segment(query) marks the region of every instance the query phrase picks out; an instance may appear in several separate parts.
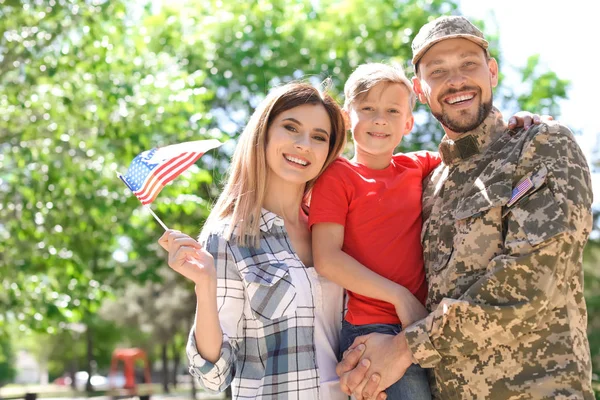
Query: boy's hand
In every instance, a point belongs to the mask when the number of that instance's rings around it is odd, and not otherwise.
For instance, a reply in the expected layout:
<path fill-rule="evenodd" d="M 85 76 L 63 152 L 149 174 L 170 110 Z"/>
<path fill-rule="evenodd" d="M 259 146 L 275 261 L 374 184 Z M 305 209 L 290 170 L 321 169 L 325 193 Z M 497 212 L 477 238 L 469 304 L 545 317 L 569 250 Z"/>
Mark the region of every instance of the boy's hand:
<path fill-rule="evenodd" d="M 421 302 L 411 293 L 406 288 L 402 287 L 398 294 L 397 300 L 394 304 L 397 314 L 402 324 L 403 328 L 409 326 L 414 322 L 423 319 L 429 314 Z"/>
<path fill-rule="evenodd" d="M 508 125 L 509 129 L 513 129 L 522 127 L 527 129 L 533 125 L 538 125 L 544 122 L 552 121 L 554 118 L 549 115 L 541 115 L 543 116 L 526 111 L 519 111 L 509 119 Z"/>

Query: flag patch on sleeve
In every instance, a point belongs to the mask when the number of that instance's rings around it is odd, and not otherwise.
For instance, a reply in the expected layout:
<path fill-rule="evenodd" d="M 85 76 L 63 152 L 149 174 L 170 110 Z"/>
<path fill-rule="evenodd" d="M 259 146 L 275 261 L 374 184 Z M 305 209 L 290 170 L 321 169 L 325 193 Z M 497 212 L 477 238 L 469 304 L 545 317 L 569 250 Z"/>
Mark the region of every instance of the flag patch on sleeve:
<path fill-rule="evenodd" d="M 508 207 L 510 207 L 514 204 L 520 199 L 534 186 L 532 181 L 528 176 L 519 182 L 519 184 L 513 189 L 512 193 L 511 198 L 507 204 Z"/>

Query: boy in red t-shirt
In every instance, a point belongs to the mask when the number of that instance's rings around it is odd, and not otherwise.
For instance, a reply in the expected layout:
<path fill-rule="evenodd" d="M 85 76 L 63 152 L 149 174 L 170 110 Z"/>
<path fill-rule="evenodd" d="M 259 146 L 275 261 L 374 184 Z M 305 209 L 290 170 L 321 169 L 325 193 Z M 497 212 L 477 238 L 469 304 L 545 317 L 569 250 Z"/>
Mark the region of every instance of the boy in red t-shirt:
<path fill-rule="evenodd" d="M 416 100 L 411 85 L 402 70 L 385 64 L 372 63 L 359 66 L 351 75 L 345 85 L 345 102 L 344 107 L 355 145 L 355 154 L 352 160 L 338 159 L 321 175 L 312 192 L 309 219 L 312 236 L 315 269 L 322 275 L 347 289 L 349 294 L 348 309 L 342 328 L 340 348 L 342 352 L 349 348 L 356 337 L 374 332 L 398 334 L 403 327 L 428 315 L 424 307 L 427 291 L 420 238 L 422 181 L 440 162 L 438 154 L 424 151 L 406 154 L 393 154 L 403 136 L 410 132 L 414 122 L 412 111 Z M 431 399 L 426 371 L 414 363 L 402 378 L 386 390 L 388 399 Z"/>

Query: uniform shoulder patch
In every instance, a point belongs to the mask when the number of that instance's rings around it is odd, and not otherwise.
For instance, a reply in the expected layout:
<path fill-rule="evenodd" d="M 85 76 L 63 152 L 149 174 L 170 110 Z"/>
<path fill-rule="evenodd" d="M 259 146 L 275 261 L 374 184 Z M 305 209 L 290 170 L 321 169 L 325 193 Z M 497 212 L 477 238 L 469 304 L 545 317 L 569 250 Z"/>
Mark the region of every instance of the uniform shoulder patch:
<path fill-rule="evenodd" d="M 528 191 L 534 187 L 532 180 L 528 177 L 523 178 L 513 190 L 512 193 L 511 198 L 507 204 L 509 208 L 525 195 Z"/>

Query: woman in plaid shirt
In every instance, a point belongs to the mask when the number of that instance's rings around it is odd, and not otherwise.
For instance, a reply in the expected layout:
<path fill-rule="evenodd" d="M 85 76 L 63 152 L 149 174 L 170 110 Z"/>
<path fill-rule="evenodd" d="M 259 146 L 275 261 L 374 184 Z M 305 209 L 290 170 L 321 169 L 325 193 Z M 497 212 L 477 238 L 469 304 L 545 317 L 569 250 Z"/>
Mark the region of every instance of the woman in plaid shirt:
<path fill-rule="evenodd" d="M 318 275 L 313 267 L 310 235 L 307 224 L 307 204 L 313 183 L 322 171 L 340 155 L 345 143 L 345 131 L 341 112 L 335 100 L 306 83 L 291 83 L 272 91 L 255 111 L 240 138 L 231 163 L 228 180 L 201 233 L 199 242 L 177 231 L 167 231 L 158 241 L 169 253 L 169 266 L 195 283 L 197 310 L 187 349 L 191 372 L 207 390 L 222 391 L 231 383 L 234 399 L 348 399 L 340 389 L 335 370 L 343 306 L 343 289 Z"/>

